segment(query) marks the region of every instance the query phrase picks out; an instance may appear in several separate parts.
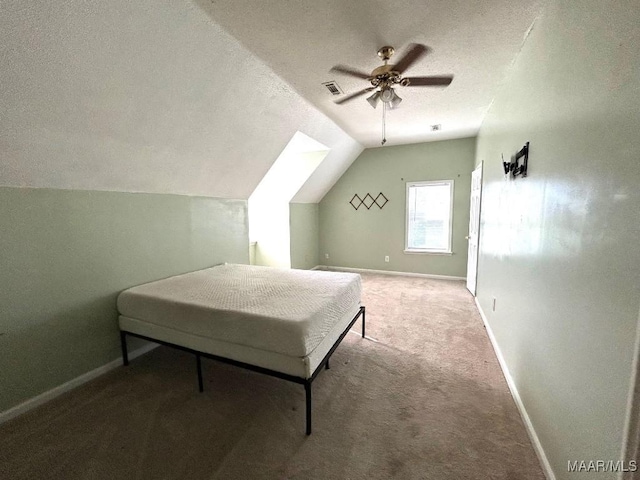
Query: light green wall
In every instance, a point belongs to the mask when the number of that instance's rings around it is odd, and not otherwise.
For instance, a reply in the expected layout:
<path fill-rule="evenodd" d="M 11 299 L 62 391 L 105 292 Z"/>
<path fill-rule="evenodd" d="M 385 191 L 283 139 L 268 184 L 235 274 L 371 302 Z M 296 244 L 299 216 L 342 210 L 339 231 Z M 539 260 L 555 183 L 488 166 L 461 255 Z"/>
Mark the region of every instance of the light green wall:
<path fill-rule="evenodd" d="M 256 254 L 257 248 L 256 242 L 251 242 L 250 245 L 249 251 L 249 255 L 250 265 L 255 265 L 257 264 L 256 260 L 257 252 Z"/>
<path fill-rule="evenodd" d="M 485 119 L 478 138 L 477 161 L 485 160 L 478 284 L 478 298 L 538 436 L 558 479 L 573 478 L 578 474 L 567 473 L 568 460 L 616 460 L 620 458 L 640 297 L 640 251 L 637 247 L 640 234 L 640 168 L 638 140 L 640 129 L 640 36 L 640 9 L 635 1 L 618 2 L 550 0 L 542 18 L 538 20 Z M 532 142 L 528 177 L 512 181 L 504 177 L 500 163 L 528 141 Z M 599 473 L 597 479 L 616 479 L 614 473 Z M 492 311 L 492 297 L 496 297 L 496 311 Z"/>
<path fill-rule="evenodd" d="M 119 357 L 120 353 L 115 301 L 118 292 L 130 286 L 224 262 L 248 263 L 247 201 L 168 195 L 16 188 L 1 187 L 0 192 L 0 379 L 0 412 Z"/>
<path fill-rule="evenodd" d="M 466 276 L 468 222 L 469 218 L 470 181 L 474 164 L 475 150 L 475 138 L 366 149 L 320 202 L 320 251 L 322 264 L 336 266 L 457 276 Z M 405 254 L 405 200 L 406 181 L 454 180 L 453 255 Z M 389 200 L 382 210 L 374 205 L 369 211 L 363 206 L 356 211 L 349 203 L 354 194 L 364 197 L 368 193 L 375 197 L 381 191 Z M 391 262 L 385 263 L 383 258 L 388 255 Z"/>
<path fill-rule="evenodd" d="M 319 264 L 319 204 L 290 203 L 289 207 L 290 215 L 290 237 L 291 259 L 291 267 L 301 269 L 311 269 Z"/>

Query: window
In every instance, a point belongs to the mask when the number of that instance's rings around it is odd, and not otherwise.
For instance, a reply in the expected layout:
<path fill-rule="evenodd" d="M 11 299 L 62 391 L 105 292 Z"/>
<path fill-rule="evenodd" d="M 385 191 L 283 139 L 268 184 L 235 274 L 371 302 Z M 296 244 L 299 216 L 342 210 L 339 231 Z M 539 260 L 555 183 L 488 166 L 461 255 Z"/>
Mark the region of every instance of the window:
<path fill-rule="evenodd" d="M 452 214 L 453 198 L 453 180 L 446 181 L 410 182 L 406 183 L 406 198 L 407 202 L 406 217 L 406 239 L 405 252 L 416 253 L 451 253 Z"/>

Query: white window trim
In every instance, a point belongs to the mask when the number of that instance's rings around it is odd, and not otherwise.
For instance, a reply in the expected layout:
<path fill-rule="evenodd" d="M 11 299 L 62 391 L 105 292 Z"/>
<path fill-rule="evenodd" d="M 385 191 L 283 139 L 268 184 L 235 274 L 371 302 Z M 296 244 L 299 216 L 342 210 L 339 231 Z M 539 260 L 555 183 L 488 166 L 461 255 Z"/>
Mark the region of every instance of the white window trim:
<path fill-rule="evenodd" d="M 428 181 L 406 182 L 405 202 L 405 243 L 404 254 L 429 254 L 452 255 L 453 216 L 454 196 L 454 180 L 442 180 L 440 181 Z M 409 221 L 409 191 L 411 187 L 422 186 L 426 186 L 429 185 L 433 186 L 438 185 L 450 185 L 450 209 L 448 245 L 446 249 L 423 249 L 409 248 L 408 243 L 409 233 L 408 235 Z"/>

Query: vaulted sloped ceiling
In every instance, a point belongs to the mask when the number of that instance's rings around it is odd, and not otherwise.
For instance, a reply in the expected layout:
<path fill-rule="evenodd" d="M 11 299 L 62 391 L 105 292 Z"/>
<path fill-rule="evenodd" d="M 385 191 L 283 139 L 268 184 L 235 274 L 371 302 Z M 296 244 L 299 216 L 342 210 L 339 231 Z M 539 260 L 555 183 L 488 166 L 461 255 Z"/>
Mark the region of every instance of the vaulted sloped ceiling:
<path fill-rule="evenodd" d="M 363 97 L 338 106 L 322 82 L 336 81 L 345 92 L 355 92 L 369 86 L 366 80 L 329 72 L 335 64 L 345 64 L 368 74 L 382 64 L 375 52 L 384 45 L 395 46 L 396 52 L 390 63 L 400 58 L 409 43 L 423 43 L 432 51 L 407 71 L 408 76 L 454 74 L 453 84 L 446 88 L 399 87 L 397 91 L 404 100 L 399 108 L 389 113 L 387 120 L 387 145 L 423 142 L 476 135 L 486 112 L 520 49 L 530 28 L 541 11 L 544 0 L 292 0 L 193 0 L 202 6 L 215 21 L 251 50 L 307 99 L 366 147 L 378 147 L 381 139 L 381 107 L 373 110 Z M 440 123 L 442 130 L 433 133 L 429 126 Z"/>
<path fill-rule="evenodd" d="M 185 194 L 247 199 L 296 131 L 301 131 L 332 149 L 330 153 L 299 194 L 298 201 L 318 201 L 364 148 L 303 98 L 253 54 L 220 27 L 198 5 L 187 0 L 111 0 L 107 1 L 65 0 L 50 2 L 31 0 L 5 0 L 0 5 L 0 185 Z"/>

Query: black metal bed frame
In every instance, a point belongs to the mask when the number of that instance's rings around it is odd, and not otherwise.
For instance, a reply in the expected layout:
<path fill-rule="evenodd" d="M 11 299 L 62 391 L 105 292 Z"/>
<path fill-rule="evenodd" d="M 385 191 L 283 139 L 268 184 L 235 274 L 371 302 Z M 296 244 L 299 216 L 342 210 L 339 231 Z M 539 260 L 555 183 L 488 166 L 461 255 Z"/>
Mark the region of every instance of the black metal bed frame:
<path fill-rule="evenodd" d="M 303 378 L 231 359 L 195 350 L 175 344 L 135 333 L 122 330 L 120 331 L 123 365 L 128 367 L 129 363 L 126 336 L 129 335 L 191 353 L 195 354 L 199 389 L 200 393 L 204 391 L 201 363 L 201 356 L 232 365 L 292 382 L 304 385 L 306 402 L 306 435 L 310 435 L 312 430 L 311 425 L 311 385 L 322 369 L 330 369 L 329 362 L 331 356 L 360 316 L 362 316 L 362 338 L 365 338 L 365 307 L 361 306 L 358 312 L 351 321 L 314 371 L 310 378 Z"/>

